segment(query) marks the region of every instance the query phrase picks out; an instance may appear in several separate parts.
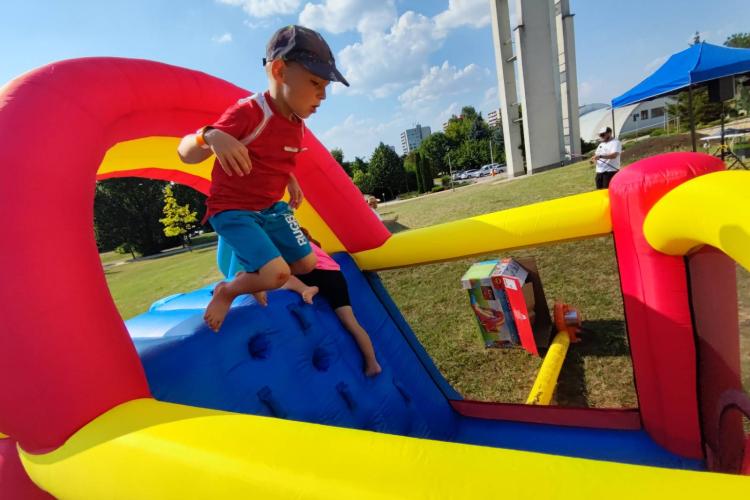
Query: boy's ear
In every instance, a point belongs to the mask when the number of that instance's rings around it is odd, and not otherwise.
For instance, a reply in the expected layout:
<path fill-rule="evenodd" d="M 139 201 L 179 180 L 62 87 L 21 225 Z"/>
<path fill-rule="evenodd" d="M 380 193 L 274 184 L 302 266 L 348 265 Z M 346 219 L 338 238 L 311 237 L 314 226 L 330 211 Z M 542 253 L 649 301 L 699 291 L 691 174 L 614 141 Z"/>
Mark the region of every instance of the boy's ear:
<path fill-rule="evenodd" d="M 286 63 L 281 59 L 277 59 L 270 62 L 271 66 L 270 71 L 271 76 L 277 83 L 282 83 L 284 79 L 284 74 L 286 70 Z"/>

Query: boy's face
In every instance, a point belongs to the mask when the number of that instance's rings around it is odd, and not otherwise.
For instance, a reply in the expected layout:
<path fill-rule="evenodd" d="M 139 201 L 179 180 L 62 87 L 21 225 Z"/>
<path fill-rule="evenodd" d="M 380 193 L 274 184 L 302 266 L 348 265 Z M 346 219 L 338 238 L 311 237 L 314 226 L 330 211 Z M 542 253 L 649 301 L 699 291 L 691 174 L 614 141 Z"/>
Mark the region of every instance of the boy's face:
<path fill-rule="evenodd" d="M 281 80 L 280 85 L 282 94 L 285 101 L 292 111 L 298 116 L 303 119 L 307 118 L 317 110 L 321 103 L 326 97 L 326 89 L 330 82 L 315 75 L 306 69 L 301 64 L 294 62 L 285 62 L 279 74 Z"/>

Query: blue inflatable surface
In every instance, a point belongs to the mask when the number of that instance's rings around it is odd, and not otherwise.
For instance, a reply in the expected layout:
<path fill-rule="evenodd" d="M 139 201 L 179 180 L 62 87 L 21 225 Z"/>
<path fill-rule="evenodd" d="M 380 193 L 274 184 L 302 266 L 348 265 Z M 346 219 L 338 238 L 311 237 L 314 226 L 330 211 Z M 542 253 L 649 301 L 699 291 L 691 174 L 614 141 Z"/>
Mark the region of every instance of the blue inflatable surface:
<path fill-rule="evenodd" d="M 269 293 L 269 307 L 262 307 L 246 296 L 235 301 L 219 334 L 210 331 L 201 320 L 210 296 L 211 287 L 157 301 L 149 312 L 126 322 L 139 352 L 154 396 L 161 400 L 216 409 L 418 437 L 621 462 L 683 468 L 702 468 L 700 462 L 683 459 L 661 449 L 644 432 L 588 429 L 468 418 L 455 413 L 448 400 L 461 398 L 442 377 L 386 293 L 375 274 L 362 274 L 348 255 L 340 254 L 335 256 L 347 278 L 355 314 L 371 337 L 384 372 L 373 379 L 363 376 L 361 356 L 353 340 L 323 298 L 316 298 L 313 305 L 304 304 L 296 293 L 280 290 Z"/>

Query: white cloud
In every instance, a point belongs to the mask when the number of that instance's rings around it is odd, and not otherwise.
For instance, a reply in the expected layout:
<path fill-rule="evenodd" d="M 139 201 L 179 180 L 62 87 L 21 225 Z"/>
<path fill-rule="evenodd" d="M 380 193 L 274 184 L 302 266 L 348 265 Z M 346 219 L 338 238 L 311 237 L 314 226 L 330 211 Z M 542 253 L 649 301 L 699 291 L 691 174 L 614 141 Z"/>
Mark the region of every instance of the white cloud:
<path fill-rule="evenodd" d="M 406 90 L 398 98 L 404 107 L 414 109 L 427 106 L 441 99 L 463 94 L 480 92 L 480 88 L 485 88 L 490 76 L 489 70 L 483 69 L 472 63 L 461 69 L 449 65 L 447 60 L 440 66 L 433 66 L 427 71 L 418 84 Z"/>
<path fill-rule="evenodd" d="M 395 0 L 376 1 L 368 0 L 325 0 L 319 3 L 308 2 L 299 16 L 300 24 L 337 34 L 355 30 L 360 33 L 360 41 L 347 46 L 338 52 L 337 63 L 351 84 L 350 88 L 334 86 L 333 93 L 365 94 L 377 98 L 389 96 L 419 82 L 429 68 L 428 63 L 430 55 L 440 49 L 449 31 L 460 26 L 483 27 L 489 23 L 489 6 L 485 0 L 449 0 L 448 8 L 431 18 L 410 10 L 397 17 Z"/>
<path fill-rule="evenodd" d="M 326 0 L 320 4 L 307 3 L 299 16 L 299 23 L 313 29 L 324 30 L 334 34 L 338 34 L 355 29 L 361 33 L 382 32 L 392 25 L 397 16 L 394 0 L 381 1 L 363 0 Z"/>
<path fill-rule="evenodd" d="M 351 161 L 357 156 L 367 159 L 381 140 L 387 144 L 388 142 L 384 135 L 391 133 L 395 130 L 400 130 L 397 119 L 379 123 L 371 118 L 358 118 L 351 113 L 343 122 L 317 135 L 328 150 L 338 147 L 343 148 L 346 160 Z M 400 144 L 390 144 L 397 148 L 397 152 L 400 152 Z"/>
<path fill-rule="evenodd" d="M 240 6 L 250 16 L 258 18 L 269 17 L 275 15 L 288 15 L 297 12 L 302 0 L 214 0 L 219 3 L 234 6 Z"/>
<path fill-rule="evenodd" d="M 483 100 L 480 106 L 480 110 L 488 112 L 500 108 L 500 103 L 498 95 L 498 88 L 496 83 L 490 87 L 486 89 Z"/>
<path fill-rule="evenodd" d="M 351 83 L 350 93 L 369 93 L 377 97 L 384 97 L 419 79 L 425 67 L 429 54 L 436 50 L 436 41 L 433 37 L 434 25 L 430 19 L 420 14 L 409 11 L 398 18 L 387 32 L 370 32 L 363 36 L 362 41 L 348 46 L 339 52 L 338 59 L 347 79 Z"/>
<path fill-rule="evenodd" d="M 434 18 L 436 29 L 441 32 L 446 32 L 452 29 L 463 26 L 469 26 L 475 28 L 480 28 L 489 25 L 490 21 L 490 6 L 488 0 L 449 0 L 449 5 L 448 9 L 436 15 Z"/>
<path fill-rule="evenodd" d="M 221 35 L 216 35 L 212 37 L 212 41 L 215 43 L 222 44 L 228 43 L 232 41 L 232 37 L 231 33 L 227 32 Z"/>
<path fill-rule="evenodd" d="M 251 29 L 264 29 L 275 28 L 281 25 L 283 23 L 279 17 L 269 17 L 267 18 L 263 18 L 256 21 L 249 19 L 245 19 L 242 23 Z"/>
<path fill-rule="evenodd" d="M 462 107 L 458 102 L 451 102 L 448 106 L 438 113 L 437 118 L 437 123 L 439 126 L 439 128 L 433 129 L 432 132 L 442 131 L 442 124 L 446 122 L 453 116 L 459 115 Z"/>

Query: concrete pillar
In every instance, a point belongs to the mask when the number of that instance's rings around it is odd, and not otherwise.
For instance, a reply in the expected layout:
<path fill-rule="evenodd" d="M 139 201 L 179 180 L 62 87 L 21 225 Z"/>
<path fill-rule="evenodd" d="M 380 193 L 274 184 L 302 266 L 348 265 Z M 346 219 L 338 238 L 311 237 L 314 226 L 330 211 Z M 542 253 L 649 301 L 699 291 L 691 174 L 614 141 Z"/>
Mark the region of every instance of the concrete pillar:
<path fill-rule="evenodd" d="M 580 139 L 579 114 L 575 44 L 573 16 L 570 12 L 570 0 L 556 0 L 555 7 L 555 14 L 557 34 L 557 45 L 559 53 L 558 61 L 560 74 L 563 133 L 563 142 L 567 156 L 576 161 L 581 154 Z"/>
<path fill-rule="evenodd" d="M 523 104 L 523 131 L 524 135 L 527 172 L 531 174 L 534 170 L 560 165 L 566 153 L 563 145 L 562 112 L 560 93 L 560 75 L 558 61 L 557 41 L 552 0 L 516 0 L 516 11 L 518 24 L 515 31 L 515 43 L 518 57 L 520 100 Z"/>
<path fill-rule="evenodd" d="M 508 0 L 490 0 L 492 17 L 492 25 L 498 84 L 498 91 L 504 140 L 504 146 L 508 177 L 514 177 L 525 174 L 524 166 L 520 148 L 521 144 L 521 135 L 520 122 L 518 118 L 518 100 L 516 90 L 516 77 L 514 64 L 515 58 L 513 51 Z"/>

